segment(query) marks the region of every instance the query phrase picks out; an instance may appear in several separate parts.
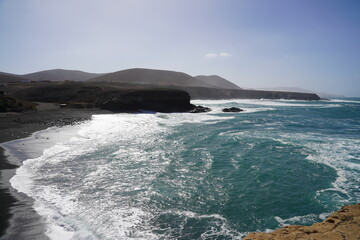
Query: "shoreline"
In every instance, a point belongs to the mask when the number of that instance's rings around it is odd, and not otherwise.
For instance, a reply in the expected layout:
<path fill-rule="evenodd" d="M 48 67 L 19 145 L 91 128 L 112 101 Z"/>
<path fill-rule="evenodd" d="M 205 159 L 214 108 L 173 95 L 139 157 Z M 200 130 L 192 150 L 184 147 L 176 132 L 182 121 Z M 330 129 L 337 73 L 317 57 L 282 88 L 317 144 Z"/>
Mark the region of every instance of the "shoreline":
<path fill-rule="evenodd" d="M 58 109 L 51 110 L 28 112 L 17 114 L 6 114 L 0 115 L 0 129 L 1 133 L 0 138 L 0 203 L 2 207 L 0 211 L 0 239 L 49 239 L 45 234 L 45 228 L 42 222 L 41 216 L 33 209 L 33 199 L 24 194 L 13 189 L 9 181 L 15 174 L 16 170 L 21 164 L 24 159 L 17 161 L 11 160 L 5 150 L 1 145 L 2 144 L 15 140 L 29 137 L 36 132 L 47 129 L 51 127 L 60 127 L 68 125 L 72 125 L 92 119 L 92 115 L 99 114 L 108 114 L 113 112 L 97 109 Z"/>

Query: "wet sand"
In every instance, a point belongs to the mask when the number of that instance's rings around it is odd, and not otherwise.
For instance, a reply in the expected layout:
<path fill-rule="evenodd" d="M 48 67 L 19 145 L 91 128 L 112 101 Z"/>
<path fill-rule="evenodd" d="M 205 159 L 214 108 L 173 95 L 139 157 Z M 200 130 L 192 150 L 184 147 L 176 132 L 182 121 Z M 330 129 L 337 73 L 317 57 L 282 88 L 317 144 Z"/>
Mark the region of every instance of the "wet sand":
<path fill-rule="evenodd" d="M 9 181 L 15 173 L 16 169 L 20 163 L 11 162 L 3 148 L 0 147 L 0 238 L 1 240 L 14 239 L 38 239 L 36 240 L 48 239 L 44 233 L 45 229 L 41 218 L 32 207 L 33 203 L 32 199 L 24 194 L 18 192 L 11 187 Z M 96 109 L 58 109 L 49 105 L 41 105 L 40 111 L 23 113 L 0 113 L 0 144 L 6 142 L 30 136 L 32 133 L 55 126 L 61 126 L 73 124 L 91 119 L 92 115 L 97 114 L 106 114 L 112 112 Z"/>

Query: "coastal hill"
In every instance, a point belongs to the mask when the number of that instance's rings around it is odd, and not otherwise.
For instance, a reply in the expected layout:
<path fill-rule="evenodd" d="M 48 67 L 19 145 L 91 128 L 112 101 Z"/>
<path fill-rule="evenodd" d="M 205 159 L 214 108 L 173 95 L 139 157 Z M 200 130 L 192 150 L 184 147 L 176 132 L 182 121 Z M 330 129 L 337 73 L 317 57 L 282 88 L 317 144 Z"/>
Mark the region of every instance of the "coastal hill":
<path fill-rule="evenodd" d="M 204 82 L 213 86 L 214 87 L 224 89 L 243 89 L 241 88 L 235 84 L 217 75 L 208 75 L 210 76 L 203 75 L 199 75 L 194 77 Z"/>
<path fill-rule="evenodd" d="M 127 85 L 132 84 L 140 85 L 147 88 L 157 87 L 182 90 L 188 92 L 192 99 L 232 99 L 240 98 L 259 99 L 263 98 L 272 99 L 287 99 L 310 100 L 319 100 L 320 98 L 315 94 L 290 92 L 272 91 L 244 90 L 227 80 L 218 76 L 203 76 L 193 77 L 187 74 L 180 72 L 161 70 L 134 68 L 103 75 L 89 80 L 88 82 L 94 83 L 101 85 L 121 88 L 123 84 Z"/>
<path fill-rule="evenodd" d="M 85 81 L 102 75 L 102 74 L 83 72 L 84 71 L 75 70 L 53 69 L 54 70 L 49 70 L 36 72 L 28 74 L 23 75 L 19 75 L 22 77 L 30 80 L 37 81 L 63 81 L 67 80 L 76 81 Z"/>
<path fill-rule="evenodd" d="M 94 82 L 105 82 L 128 83 L 132 83 L 153 85 L 160 86 L 172 86 L 195 87 L 200 87 L 213 88 L 214 86 L 191 76 L 185 73 L 172 71 L 137 68 L 133 68 L 103 75 L 89 80 L 89 81 Z"/>
<path fill-rule="evenodd" d="M 24 82 L 28 81 L 27 79 L 23 78 L 20 76 L 15 75 L 7 73 L 0 72 L 0 83 L 9 83 Z"/>
<path fill-rule="evenodd" d="M 54 69 L 52 70 L 48 70 L 31 73 L 22 75 L 2 72 L 0 72 L 0 82 L 4 83 L 7 82 L 19 82 L 40 81 L 63 81 L 67 80 L 76 81 L 85 81 L 102 75 L 104 74 L 91 73 L 75 70 Z"/>
<path fill-rule="evenodd" d="M 81 82 L 87 86 L 96 86 L 102 88 L 111 88 L 119 90 L 139 89 L 144 90 L 158 89 L 181 90 L 189 93 L 192 99 L 286 99 L 309 100 L 321 100 L 316 94 L 310 93 L 300 93 L 296 92 L 245 90 L 225 79 L 215 75 L 209 76 L 201 76 L 193 77 L 185 73 L 165 70 L 161 70 L 137 68 L 134 68 L 106 74 L 100 74 L 90 73 L 74 70 L 67 70 L 57 69 L 38 72 L 24 75 L 2 74 L 5 77 L 3 83 L 14 82 L 8 79 L 12 78 L 16 82 L 31 82 L 34 84 L 26 85 L 10 86 L 4 91 L 15 92 L 20 89 L 24 91 L 25 88 L 36 88 L 41 85 L 35 85 L 40 82 L 53 82 L 53 84 L 60 84 L 65 81 L 74 83 Z"/>

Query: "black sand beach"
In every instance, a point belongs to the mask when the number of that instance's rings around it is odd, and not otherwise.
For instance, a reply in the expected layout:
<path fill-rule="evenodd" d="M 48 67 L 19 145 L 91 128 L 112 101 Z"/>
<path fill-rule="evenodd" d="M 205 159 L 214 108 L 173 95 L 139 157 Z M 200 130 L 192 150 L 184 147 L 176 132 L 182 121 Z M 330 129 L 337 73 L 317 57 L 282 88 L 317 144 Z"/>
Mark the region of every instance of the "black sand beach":
<path fill-rule="evenodd" d="M 32 207 L 34 201 L 25 195 L 14 190 L 10 185 L 9 180 L 15 173 L 17 166 L 10 162 L 5 153 L 3 148 L 0 147 L 0 206 L 0 239 L 48 239 L 44 233 L 45 229 L 41 223 L 41 218 Z M 54 126 L 61 126 L 73 124 L 91 119 L 92 115 L 97 114 L 105 114 L 111 112 L 97 109 L 58 109 L 46 106 L 41 106 L 40 111 L 36 111 L 23 113 L 1 113 L 0 118 L 0 144 L 6 142 L 17 139 L 28 137 L 33 133 Z"/>

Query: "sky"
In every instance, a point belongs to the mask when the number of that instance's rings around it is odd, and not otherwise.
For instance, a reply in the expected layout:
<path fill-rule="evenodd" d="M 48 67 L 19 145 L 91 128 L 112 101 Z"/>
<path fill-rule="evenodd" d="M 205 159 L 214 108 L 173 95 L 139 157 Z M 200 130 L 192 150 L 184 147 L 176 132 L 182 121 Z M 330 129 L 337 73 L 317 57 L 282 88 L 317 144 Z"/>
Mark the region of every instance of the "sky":
<path fill-rule="evenodd" d="M 317 91 L 356 97 L 360 97 L 360 0 L 60 0 L 0 0 L 0 72 L 22 74 L 51 69 L 73 69 L 98 73 L 112 72 L 136 67 L 179 71 L 192 75 L 219 75 L 245 88 L 296 87 Z"/>

